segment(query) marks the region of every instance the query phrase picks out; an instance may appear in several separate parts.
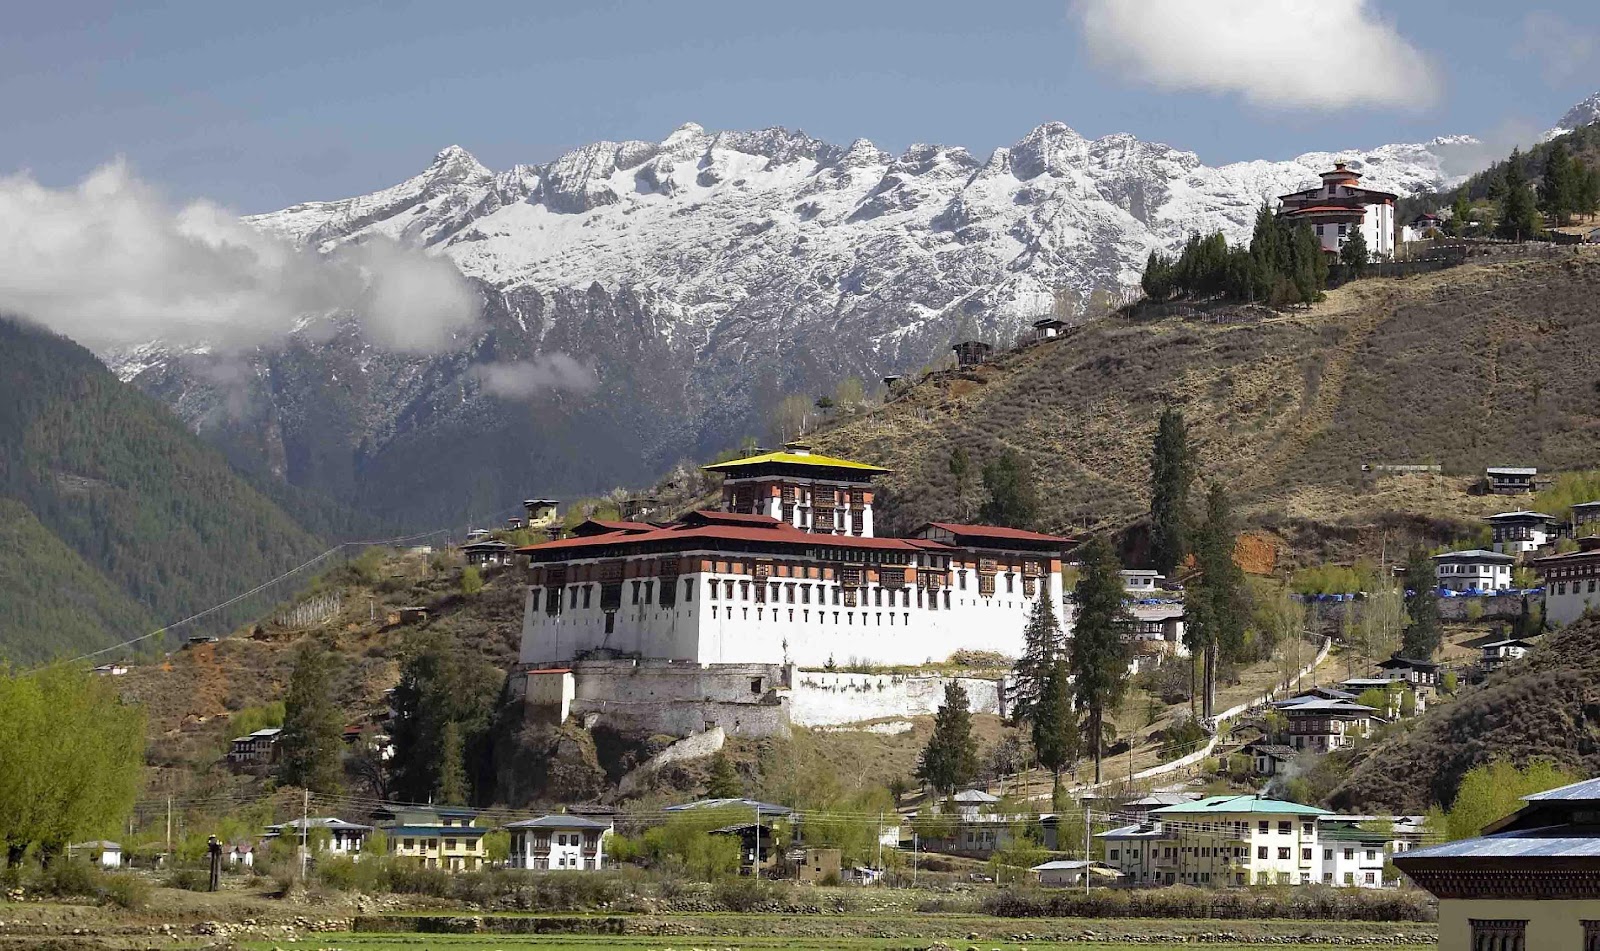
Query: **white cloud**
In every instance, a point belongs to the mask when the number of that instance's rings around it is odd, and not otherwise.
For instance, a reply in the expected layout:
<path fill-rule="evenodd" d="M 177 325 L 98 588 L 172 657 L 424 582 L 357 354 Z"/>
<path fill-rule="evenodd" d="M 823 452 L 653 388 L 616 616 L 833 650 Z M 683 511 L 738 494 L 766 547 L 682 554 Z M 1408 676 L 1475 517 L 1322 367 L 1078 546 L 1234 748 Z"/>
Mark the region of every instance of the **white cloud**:
<path fill-rule="evenodd" d="M 1333 111 L 1363 106 L 1414 108 L 1429 105 L 1439 96 L 1440 80 L 1424 55 L 1374 12 L 1366 0 L 1070 0 L 1090 52 L 1103 68 L 1164 88 L 1239 94 L 1256 105 Z"/>
<path fill-rule="evenodd" d="M 484 390 L 490 394 L 513 400 L 527 400 L 545 391 L 588 392 L 598 385 L 594 370 L 564 352 L 552 352 L 547 354 L 540 354 L 530 361 L 499 362 L 479 365 L 474 371 Z"/>
<path fill-rule="evenodd" d="M 482 302 L 452 263 L 386 243 L 371 243 L 330 257 L 300 250 L 258 231 L 218 206 L 202 201 L 174 209 L 118 160 L 99 169 L 74 188 L 45 188 L 27 174 L 0 177 L 0 312 L 23 315 L 95 348 L 160 340 L 173 345 L 207 345 L 220 351 L 248 347 L 285 336 L 302 318 L 353 313 L 372 342 L 396 350 L 433 351 L 446 348 L 477 322 Z"/>

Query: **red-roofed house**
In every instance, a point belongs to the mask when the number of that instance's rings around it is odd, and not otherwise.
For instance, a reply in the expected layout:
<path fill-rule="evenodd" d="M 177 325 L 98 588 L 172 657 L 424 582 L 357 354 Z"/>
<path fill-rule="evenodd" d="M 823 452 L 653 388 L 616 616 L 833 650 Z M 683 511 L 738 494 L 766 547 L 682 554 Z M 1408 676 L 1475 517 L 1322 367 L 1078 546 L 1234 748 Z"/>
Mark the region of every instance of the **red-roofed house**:
<path fill-rule="evenodd" d="M 1387 259 L 1394 255 L 1396 234 L 1395 205 L 1398 195 L 1361 187 L 1359 183 L 1361 175 L 1342 162 L 1336 162 L 1333 170 L 1320 173 L 1321 183 L 1315 187 L 1281 196 L 1279 215 L 1292 223 L 1305 222 L 1315 229 L 1325 251 L 1338 254 L 1351 232 L 1359 229 L 1364 236 L 1370 258 Z"/>

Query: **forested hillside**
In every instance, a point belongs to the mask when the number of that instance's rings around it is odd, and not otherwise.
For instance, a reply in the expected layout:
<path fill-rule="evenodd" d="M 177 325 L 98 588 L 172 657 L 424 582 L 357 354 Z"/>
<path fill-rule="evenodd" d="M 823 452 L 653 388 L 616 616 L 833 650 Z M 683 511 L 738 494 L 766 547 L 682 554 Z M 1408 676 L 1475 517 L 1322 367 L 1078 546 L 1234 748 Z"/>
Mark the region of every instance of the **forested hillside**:
<path fill-rule="evenodd" d="M 321 542 L 236 474 L 219 453 L 194 437 L 161 405 L 117 380 L 89 351 L 69 341 L 15 321 L 0 319 L 0 480 L 6 528 L 0 531 L 10 561 L 0 580 L 0 656 L 16 659 L 47 657 L 80 647 L 119 641 L 156 620 L 169 621 L 218 602 L 299 563 L 322 547 Z"/>

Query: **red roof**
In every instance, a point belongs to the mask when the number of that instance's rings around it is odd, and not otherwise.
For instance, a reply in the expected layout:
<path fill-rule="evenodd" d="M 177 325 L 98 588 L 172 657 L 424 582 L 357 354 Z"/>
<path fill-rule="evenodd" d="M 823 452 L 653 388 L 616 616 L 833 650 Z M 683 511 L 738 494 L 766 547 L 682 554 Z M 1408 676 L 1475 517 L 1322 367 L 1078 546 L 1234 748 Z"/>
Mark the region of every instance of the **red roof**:
<path fill-rule="evenodd" d="M 642 522 L 601 520 L 589 518 L 574 528 L 574 534 L 589 536 L 617 533 L 638 534 L 657 530 L 657 526 Z"/>
<path fill-rule="evenodd" d="M 712 510 L 695 510 L 682 518 L 681 523 L 686 525 L 703 524 L 720 524 L 773 527 L 787 524 L 769 515 L 753 513 L 737 513 Z"/>
<path fill-rule="evenodd" d="M 787 545 L 797 547 L 824 547 L 887 550 L 917 550 L 907 539 L 847 536 L 804 532 L 787 523 L 770 520 L 765 523 L 732 525 L 728 524 L 674 525 L 639 534 L 613 534 L 563 539 L 524 547 L 520 551 L 536 556 L 542 553 L 650 543 L 681 543 L 676 547 L 692 547 L 695 542 L 709 543 L 705 547 L 716 547 L 716 543 L 750 542 Z"/>
<path fill-rule="evenodd" d="M 1356 215 L 1365 215 L 1364 208 L 1329 205 L 1319 205 L 1307 207 L 1285 209 L 1285 214 L 1290 215 L 1314 213 L 1328 213 L 1335 212 Z"/>
<path fill-rule="evenodd" d="M 920 532 L 930 527 L 947 531 L 959 538 L 968 538 L 998 541 L 1021 541 L 1044 542 L 1064 545 L 1075 544 L 1077 539 L 1069 537 L 1052 535 L 1024 530 L 997 526 L 936 522 L 930 522 L 916 530 Z"/>

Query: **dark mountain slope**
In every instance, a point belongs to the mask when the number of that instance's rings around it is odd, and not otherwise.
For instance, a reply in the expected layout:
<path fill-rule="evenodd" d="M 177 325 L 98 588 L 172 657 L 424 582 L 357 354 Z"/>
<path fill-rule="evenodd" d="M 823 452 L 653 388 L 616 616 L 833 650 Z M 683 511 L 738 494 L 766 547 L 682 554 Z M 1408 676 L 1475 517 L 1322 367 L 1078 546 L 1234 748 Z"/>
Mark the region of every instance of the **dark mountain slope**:
<path fill-rule="evenodd" d="M 116 379 L 90 352 L 74 343 L 11 320 L 0 322 L 0 456 L 0 494 L 26 508 L 42 526 L 142 610 L 138 617 L 171 620 L 223 600 L 294 565 L 321 548 L 321 542 L 240 477 L 217 452 L 193 436 L 163 406 Z M 33 655 L 55 654 L 54 631 L 12 613 L 0 631 L 0 643 L 31 642 Z M 107 637 L 128 637 L 126 609 L 99 613 Z M 26 597 L 39 586 L 36 577 L 0 593 L 0 603 Z"/>
<path fill-rule="evenodd" d="M 1090 324 L 1071 336 L 1014 352 L 976 370 L 933 374 L 874 409 L 810 435 L 819 449 L 888 466 L 895 472 L 885 479 L 887 528 L 903 529 L 923 520 L 960 515 L 947 462 L 954 446 L 966 445 L 977 467 L 1009 447 L 1029 459 L 1041 487 L 1040 529 L 1129 524 L 1148 509 L 1147 465 L 1156 418 L 1166 402 L 1182 407 L 1198 444 L 1205 478 L 1222 480 L 1255 515 L 1271 520 L 1340 518 L 1357 496 L 1362 463 L 1439 463 L 1449 475 L 1470 476 L 1493 464 L 1536 465 L 1546 470 L 1600 465 L 1600 326 L 1591 304 L 1600 293 L 1600 254 L 1563 248 L 1554 256 L 1476 263 L 1408 280 L 1368 280 L 1345 286 L 1308 311 L 1274 315 L 1258 322 L 1220 326 L 1192 319 L 1119 316 Z"/>
<path fill-rule="evenodd" d="M 1393 739 L 1371 747 L 1332 795 L 1333 807 L 1347 811 L 1420 813 L 1435 801 L 1450 803 L 1468 769 L 1495 759 L 1509 759 L 1520 765 L 1541 757 L 1586 776 L 1600 774 L 1600 618 L 1586 618 L 1551 635 L 1523 661 L 1494 673 L 1482 686 L 1467 690 L 1454 702 L 1429 709 L 1412 729 Z"/>

